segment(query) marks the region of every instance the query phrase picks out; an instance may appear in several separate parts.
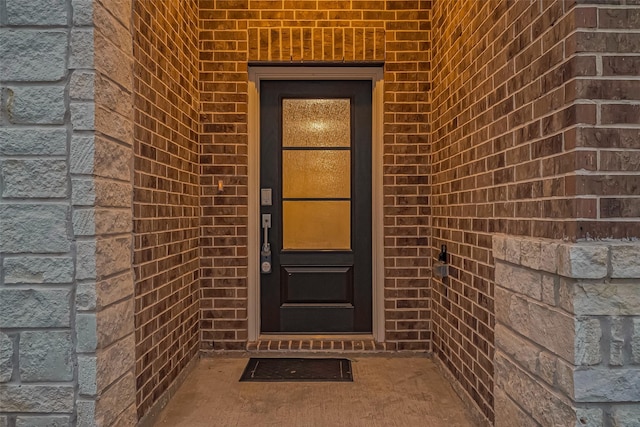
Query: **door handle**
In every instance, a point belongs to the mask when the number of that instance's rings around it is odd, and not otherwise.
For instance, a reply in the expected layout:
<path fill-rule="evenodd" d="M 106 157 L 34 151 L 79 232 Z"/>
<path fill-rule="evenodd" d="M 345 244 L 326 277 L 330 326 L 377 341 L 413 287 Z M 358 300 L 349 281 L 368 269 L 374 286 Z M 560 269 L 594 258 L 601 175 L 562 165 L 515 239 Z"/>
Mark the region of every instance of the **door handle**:
<path fill-rule="evenodd" d="M 260 266 L 262 274 L 270 274 L 272 269 L 271 264 L 271 253 L 269 239 L 269 230 L 271 227 L 271 214 L 262 214 L 263 243 L 260 254 Z"/>
<path fill-rule="evenodd" d="M 267 246 L 269 246 L 269 231 L 268 231 L 271 227 L 271 214 L 262 214 L 262 218 L 263 238 L 263 249 Z"/>

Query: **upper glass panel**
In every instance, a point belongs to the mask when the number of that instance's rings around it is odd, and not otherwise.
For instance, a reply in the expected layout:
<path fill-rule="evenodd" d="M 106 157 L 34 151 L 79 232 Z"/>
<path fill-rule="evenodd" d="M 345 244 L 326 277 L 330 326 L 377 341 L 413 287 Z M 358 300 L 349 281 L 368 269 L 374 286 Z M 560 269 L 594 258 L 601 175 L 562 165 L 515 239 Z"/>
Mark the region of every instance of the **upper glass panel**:
<path fill-rule="evenodd" d="M 283 99 L 283 147 L 350 147 L 351 143 L 350 114 L 350 99 Z"/>

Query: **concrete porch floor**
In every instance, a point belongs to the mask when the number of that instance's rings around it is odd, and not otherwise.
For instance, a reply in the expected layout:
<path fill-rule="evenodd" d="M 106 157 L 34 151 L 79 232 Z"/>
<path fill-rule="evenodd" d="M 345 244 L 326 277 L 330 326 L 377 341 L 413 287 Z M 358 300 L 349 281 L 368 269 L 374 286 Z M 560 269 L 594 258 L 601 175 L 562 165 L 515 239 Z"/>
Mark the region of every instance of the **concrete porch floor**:
<path fill-rule="evenodd" d="M 201 359 L 159 417 L 155 427 L 270 426 L 384 426 L 467 427 L 473 424 L 462 403 L 446 380 L 441 376 L 432 360 L 419 356 L 405 357 L 373 356 L 355 357 L 330 355 L 313 355 L 317 357 L 348 357 L 352 360 L 354 383 L 297 383 L 293 382 L 283 383 L 272 382 L 256 383 L 238 382 L 249 357 Z"/>

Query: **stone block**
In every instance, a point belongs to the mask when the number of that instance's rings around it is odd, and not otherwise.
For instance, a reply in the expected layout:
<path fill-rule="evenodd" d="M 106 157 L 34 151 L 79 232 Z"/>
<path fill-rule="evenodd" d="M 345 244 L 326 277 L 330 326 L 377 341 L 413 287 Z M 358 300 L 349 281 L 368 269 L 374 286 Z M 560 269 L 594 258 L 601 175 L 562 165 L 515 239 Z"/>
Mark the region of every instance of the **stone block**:
<path fill-rule="evenodd" d="M 96 206 L 103 207 L 115 207 L 130 208 L 132 203 L 133 188 L 131 184 L 109 180 L 97 180 L 95 186 L 96 202 Z"/>
<path fill-rule="evenodd" d="M 633 329 L 631 343 L 631 359 L 633 364 L 640 364 L 640 318 L 637 317 L 632 319 L 632 327 Z"/>
<path fill-rule="evenodd" d="M 611 263 L 612 269 L 611 278 L 640 278 L 640 262 L 637 261 L 640 259 L 640 244 L 631 244 L 627 245 L 612 245 L 611 250 Z"/>
<path fill-rule="evenodd" d="M 95 230 L 98 235 L 106 235 L 130 233 L 133 228 L 133 213 L 131 209 L 95 209 Z M 125 267 L 128 269 L 129 261 Z M 126 244 L 124 241 L 120 244 Z"/>
<path fill-rule="evenodd" d="M 602 332 L 600 320 L 592 318 L 577 318 L 575 324 L 575 364 L 581 366 L 597 365 L 602 362 L 601 342 L 602 338 Z"/>
<path fill-rule="evenodd" d="M 115 382 L 119 378 L 133 368 L 135 364 L 135 341 L 134 334 L 133 333 L 104 350 L 98 352 L 96 379 L 98 391 L 101 392 Z"/>
<path fill-rule="evenodd" d="M 640 368 L 636 367 L 613 369 L 602 367 L 584 369 L 576 370 L 574 375 L 575 395 L 576 402 L 636 402 L 640 401 Z"/>
<path fill-rule="evenodd" d="M 510 300 L 509 305 L 509 323 L 514 331 L 515 331 L 526 337 L 531 338 L 531 332 L 532 322 L 530 310 L 530 305 L 527 300 L 522 298 L 517 295 L 513 295 Z"/>
<path fill-rule="evenodd" d="M 13 340 L 8 336 L 0 331 L 0 383 L 2 383 L 10 381 L 12 376 L 13 370 L 13 357 L 14 353 L 13 344 Z"/>
<path fill-rule="evenodd" d="M 98 339 L 97 337 L 98 348 L 104 348 L 134 332 L 134 322 L 133 314 L 134 306 L 133 299 L 128 299 L 107 308 L 99 312 L 97 316 L 97 323 Z"/>
<path fill-rule="evenodd" d="M 129 296 L 133 295 L 134 283 L 133 273 L 130 270 L 124 273 L 116 275 L 105 279 L 96 284 L 96 294 L 98 307 L 104 307 Z"/>
<path fill-rule="evenodd" d="M 575 280 L 559 277 L 558 297 L 559 307 L 566 311 L 570 313 L 574 313 L 574 297 L 575 289 L 576 285 Z"/>
<path fill-rule="evenodd" d="M 73 210 L 73 219 L 72 217 L 74 234 L 76 236 L 95 236 L 96 232 L 95 221 L 95 209 L 79 209 L 77 208 Z"/>
<path fill-rule="evenodd" d="M 94 180 L 90 178 L 72 178 L 72 204 L 76 206 L 93 206 L 96 200 L 96 196 L 95 189 Z"/>
<path fill-rule="evenodd" d="M 640 315 L 640 286 L 636 283 L 630 283 L 608 282 L 598 283 L 578 283 L 574 286 L 573 295 L 573 307 L 575 315 L 583 315 L 626 316 Z"/>
<path fill-rule="evenodd" d="M 542 274 L 542 302 L 548 305 L 552 306 L 556 306 L 556 286 L 557 276 L 553 276 Z"/>
<path fill-rule="evenodd" d="M 16 427 L 72 427 L 70 417 L 66 416 L 18 416 L 16 419 Z"/>
<path fill-rule="evenodd" d="M 584 426 L 585 427 L 602 427 L 604 424 L 603 412 L 601 408 L 590 408 L 576 408 L 576 427 Z"/>
<path fill-rule="evenodd" d="M 574 384 L 573 379 L 574 365 L 566 362 L 562 358 L 557 358 L 556 361 L 555 382 L 558 388 L 564 392 L 566 396 L 573 397 L 574 391 Z"/>
<path fill-rule="evenodd" d="M 74 134 L 71 140 L 70 151 L 70 172 L 74 174 L 83 174 L 90 175 L 94 173 L 95 155 L 95 138 L 92 134 L 91 136 Z"/>
<path fill-rule="evenodd" d="M 493 234 L 492 237 L 492 243 L 493 257 L 498 260 L 506 260 L 506 236 L 501 234 Z"/>
<path fill-rule="evenodd" d="M 73 12 L 73 22 L 74 26 L 93 26 L 93 10 L 94 0 L 72 0 L 71 4 Z"/>
<path fill-rule="evenodd" d="M 95 104 L 92 102 L 70 102 L 71 121 L 74 131 L 78 131 L 95 130 Z"/>
<path fill-rule="evenodd" d="M 528 337 L 533 341 L 557 355 L 568 361 L 572 361 L 574 357 L 574 342 L 575 336 L 574 323 L 574 319 L 565 313 L 549 309 L 547 307 L 532 303 L 530 303 L 528 308 L 529 314 L 529 333 Z"/>
<path fill-rule="evenodd" d="M 132 264 L 132 239 L 128 234 L 127 236 L 111 238 L 102 238 L 97 241 L 96 248 L 96 269 L 98 278 L 102 278 L 116 273 L 123 272 L 130 269 Z"/>
<path fill-rule="evenodd" d="M 539 425 L 530 415 L 525 412 L 512 401 L 502 389 L 496 387 L 494 389 L 495 401 L 495 427 L 511 427 L 515 426 L 522 427 L 538 427 Z"/>
<path fill-rule="evenodd" d="M 536 240 L 528 239 L 523 239 L 520 246 L 521 250 L 521 264 L 526 267 L 536 270 L 540 270 L 541 254 L 541 242 Z"/>
<path fill-rule="evenodd" d="M 541 273 L 502 262 L 497 262 L 495 266 L 495 283 L 505 288 L 537 300 L 542 300 L 542 277 Z"/>
<path fill-rule="evenodd" d="M 124 27 L 128 29 L 130 25 L 130 17 L 132 4 L 132 0 L 118 0 L 120 1 L 110 3 L 108 10 Z"/>
<path fill-rule="evenodd" d="M 2 191 L 2 197 L 9 198 L 63 198 L 67 196 L 68 187 L 67 182 L 67 170 L 66 161 L 62 160 L 42 159 L 20 159 L 18 160 L 6 160 L 2 162 L 2 178 L 4 182 L 4 187 Z"/>
<path fill-rule="evenodd" d="M 126 118 L 130 118 L 133 117 L 133 113 L 134 103 L 132 102 L 133 94 L 129 91 L 124 89 L 112 80 L 109 76 L 102 74 L 98 74 L 95 79 L 96 97 L 96 104 L 102 108 L 106 109 Z"/>
<path fill-rule="evenodd" d="M 509 317 L 510 309 L 509 311 L 512 293 L 504 289 L 497 285 L 494 292 L 496 323 L 501 323 L 510 327 L 511 323 Z"/>
<path fill-rule="evenodd" d="M 77 414 L 76 427 L 96 427 L 95 418 L 95 400 L 78 400 L 76 404 L 77 406 Z"/>
<path fill-rule="evenodd" d="M 133 48 L 132 43 L 133 41 L 130 35 L 130 31 L 127 25 L 123 25 L 123 23 L 114 17 L 113 8 L 106 9 L 103 5 L 99 4 L 94 7 L 94 24 L 103 36 L 124 52 L 132 52 Z"/>
<path fill-rule="evenodd" d="M 129 147 L 124 146 L 107 139 L 98 137 L 95 143 L 95 174 L 102 177 L 115 179 L 123 181 L 130 181 L 133 170 L 133 150 Z"/>
<path fill-rule="evenodd" d="M 78 356 L 78 374 L 79 394 L 85 396 L 93 396 L 97 394 L 96 366 L 97 358 L 93 356 Z"/>
<path fill-rule="evenodd" d="M 624 366 L 624 350 L 625 342 L 624 323 L 624 319 L 619 317 L 614 317 L 610 319 L 610 325 L 611 329 L 610 334 L 609 363 L 610 366 Z"/>
<path fill-rule="evenodd" d="M 67 130 L 64 128 L 24 128 L 0 128 L 0 155 L 14 156 L 53 155 L 66 155 L 67 151 Z"/>
<path fill-rule="evenodd" d="M 539 347 L 535 344 L 525 339 L 521 338 L 503 325 L 497 324 L 495 327 L 495 347 L 510 357 L 527 371 L 535 374 L 538 361 L 538 355 L 540 351 Z"/>
<path fill-rule="evenodd" d="M 0 388 L 0 411 L 5 412 L 32 413 L 49 413 L 53 414 L 64 413 L 72 413 L 74 409 L 74 397 L 75 393 L 74 386 L 70 385 L 39 385 L 17 384 L 3 384 Z"/>
<path fill-rule="evenodd" d="M 4 284 L 52 284 L 71 283 L 73 279 L 74 261 L 72 257 L 51 257 L 30 256 L 26 257 L 17 257 L 5 258 L 3 263 L 4 279 Z"/>
<path fill-rule="evenodd" d="M 563 244 L 559 245 L 558 254 L 558 273 L 563 276 L 569 278 L 598 279 L 606 277 L 608 273 L 608 265 L 609 249 L 607 245 L 596 243 L 578 243 L 574 244 Z"/>
<path fill-rule="evenodd" d="M 124 410 L 124 411 L 118 418 L 113 425 L 124 426 L 130 426 L 137 425 L 138 421 L 136 406 L 134 403 Z"/>
<path fill-rule="evenodd" d="M 76 315 L 76 349 L 78 353 L 86 353 L 95 352 L 97 345 L 97 320 L 95 314 L 85 314 L 81 313 Z"/>
<path fill-rule="evenodd" d="M 133 59 L 131 54 L 127 54 L 121 50 L 112 42 L 99 32 L 96 32 L 94 45 L 96 54 L 95 59 L 95 69 L 99 72 L 120 85 L 128 92 L 132 93 L 133 89 Z"/>
<path fill-rule="evenodd" d="M 69 86 L 69 96 L 71 100 L 80 101 L 90 101 L 94 99 L 95 91 L 95 72 L 84 70 L 74 70 L 70 77 Z"/>
<path fill-rule="evenodd" d="M 94 310 L 97 308 L 97 304 L 96 287 L 94 283 L 83 283 L 77 285 L 76 292 L 76 308 L 81 311 L 85 311 Z"/>
<path fill-rule="evenodd" d="M 76 266 L 76 279 L 82 280 L 89 279 L 94 279 L 97 277 L 96 268 L 96 241 L 78 241 L 76 245 L 76 253 L 77 257 Z"/>
<path fill-rule="evenodd" d="M 640 427 L 640 404 L 636 403 L 634 404 L 630 404 L 614 405 L 613 409 L 612 420 L 612 427 Z"/>
<path fill-rule="evenodd" d="M 557 273 L 558 267 L 558 243 L 547 241 L 542 241 L 540 248 L 540 265 L 539 263 L 540 270 L 551 273 Z"/>
<path fill-rule="evenodd" d="M 506 261 L 513 264 L 520 265 L 521 255 L 521 242 L 520 238 L 509 236 L 507 236 L 505 246 L 505 255 Z"/>
<path fill-rule="evenodd" d="M 32 328 L 65 327 L 70 327 L 70 290 L 15 289 L 6 289 L 0 289 L 0 324 L 5 328 Z"/>
<path fill-rule="evenodd" d="M 66 73 L 67 30 L 54 30 L 38 31 L 14 29 L 0 29 L 0 59 L 0 75 L 4 81 L 57 81 L 63 79 Z"/>
<path fill-rule="evenodd" d="M 131 209 L 74 209 L 73 217 L 74 231 L 74 235 L 79 236 L 110 235 L 132 232 L 133 220 Z"/>
<path fill-rule="evenodd" d="M 553 386 L 555 382 L 556 367 L 556 363 L 557 357 L 547 352 L 543 351 L 538 355 L 538 360 L 537 373 L 540 378 L 545 381 L 548 385 Z"/>
<path fill-rule="evenodd" d="M 67 26 L 67 12 L 65 0 L 32 0 L 28 1 L 20 0 L 6 0 L 7 23 L 10 25 L 23 25 L 28 26 L 53 25 Z"/>
<path fill-rule="evenodd" d="M 95 129 L 104 134 L 114 139 L 132 147 L 134 138 L 133 136 L 134 124 L 132 120 L 128 117 L 123 116 L 105 108 L 100 107 L 96 109 L 95 120 Z"/>
<path fill-rule="evenodd" d="M 135 381 L 133 373 L 129 373 L 123 377 L 103 394 L 96 405 L 96 417 L 95 421 L 97 425 L 112 425 L 123 411 L 128 408 L 131 404 L 135 403 Z"/>
<path fill-rule="evenodd" d="M 68 229 L 69 208 L 64 205 L 50 204 L 46 205 L 26 204 L 5 204 L 0 206 L 0 221 L 3 227 L 0 237 L 0 251 L 7 253 L 61 253 L 70 251 L 70 241 L 67 233 Z"/>
<path fill-rule="evenodd" d="M 7 416 L 1 415 L 0 416 L 0 427 L 8 427 L 9 425 L 9 421 Z"/>
<path fill-rule="evenodd" d="M 568 401 L 563 399 L 542 383 L 535 380 L 503 356 L 501 352 L 496 351 L 495 360 L 495 382 L 496 388 L 500 388 L 524 410 L 530 414 L 539 424 L 547 426 L 558 425 L 569 425 L 575 418 L 575 414 Z"/>
<path fill-rule="evenodd" d="M 94 30 L 90 28 L 88 29 L 75 29 L 71 31 L 71 37 L 70 45 L 71 49 L 69 61 L 69 69 L 92 69 L 94 64 Z"/>
<path fill-rule="evenodd" d="M 68 381 L 73 380 L 72 340 L 70 331 L 25 331 L 20 334 L 19 355 L 20 377 L 23 382 Z"/>
<path fill-rule="evenodd" d="M 7 109 L 9 121 L 16 124 L 63 124 L 66 111 L 65 100 L 65 85 L 57 85 L 51 86 L 24 87 L 20 86 L 7 88 Z"/>

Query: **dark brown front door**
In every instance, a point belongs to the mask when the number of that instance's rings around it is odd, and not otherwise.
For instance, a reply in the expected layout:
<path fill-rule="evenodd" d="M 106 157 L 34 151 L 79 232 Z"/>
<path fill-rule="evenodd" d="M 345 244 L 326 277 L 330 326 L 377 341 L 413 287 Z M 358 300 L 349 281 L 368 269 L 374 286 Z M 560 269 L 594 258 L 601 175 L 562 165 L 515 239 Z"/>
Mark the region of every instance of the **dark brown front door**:
<path fill-rule="evenodd" d="M 363 333 L 372 331 L 371 173 L 372 83 L 367 81 L 261 81 L 260 86 L 261 196 L 261 219 L 265 213 L 271 216 L 271 227 L 268 231 L 272 265 L 271 273 L 261 275 L 261 333 Z"/>

